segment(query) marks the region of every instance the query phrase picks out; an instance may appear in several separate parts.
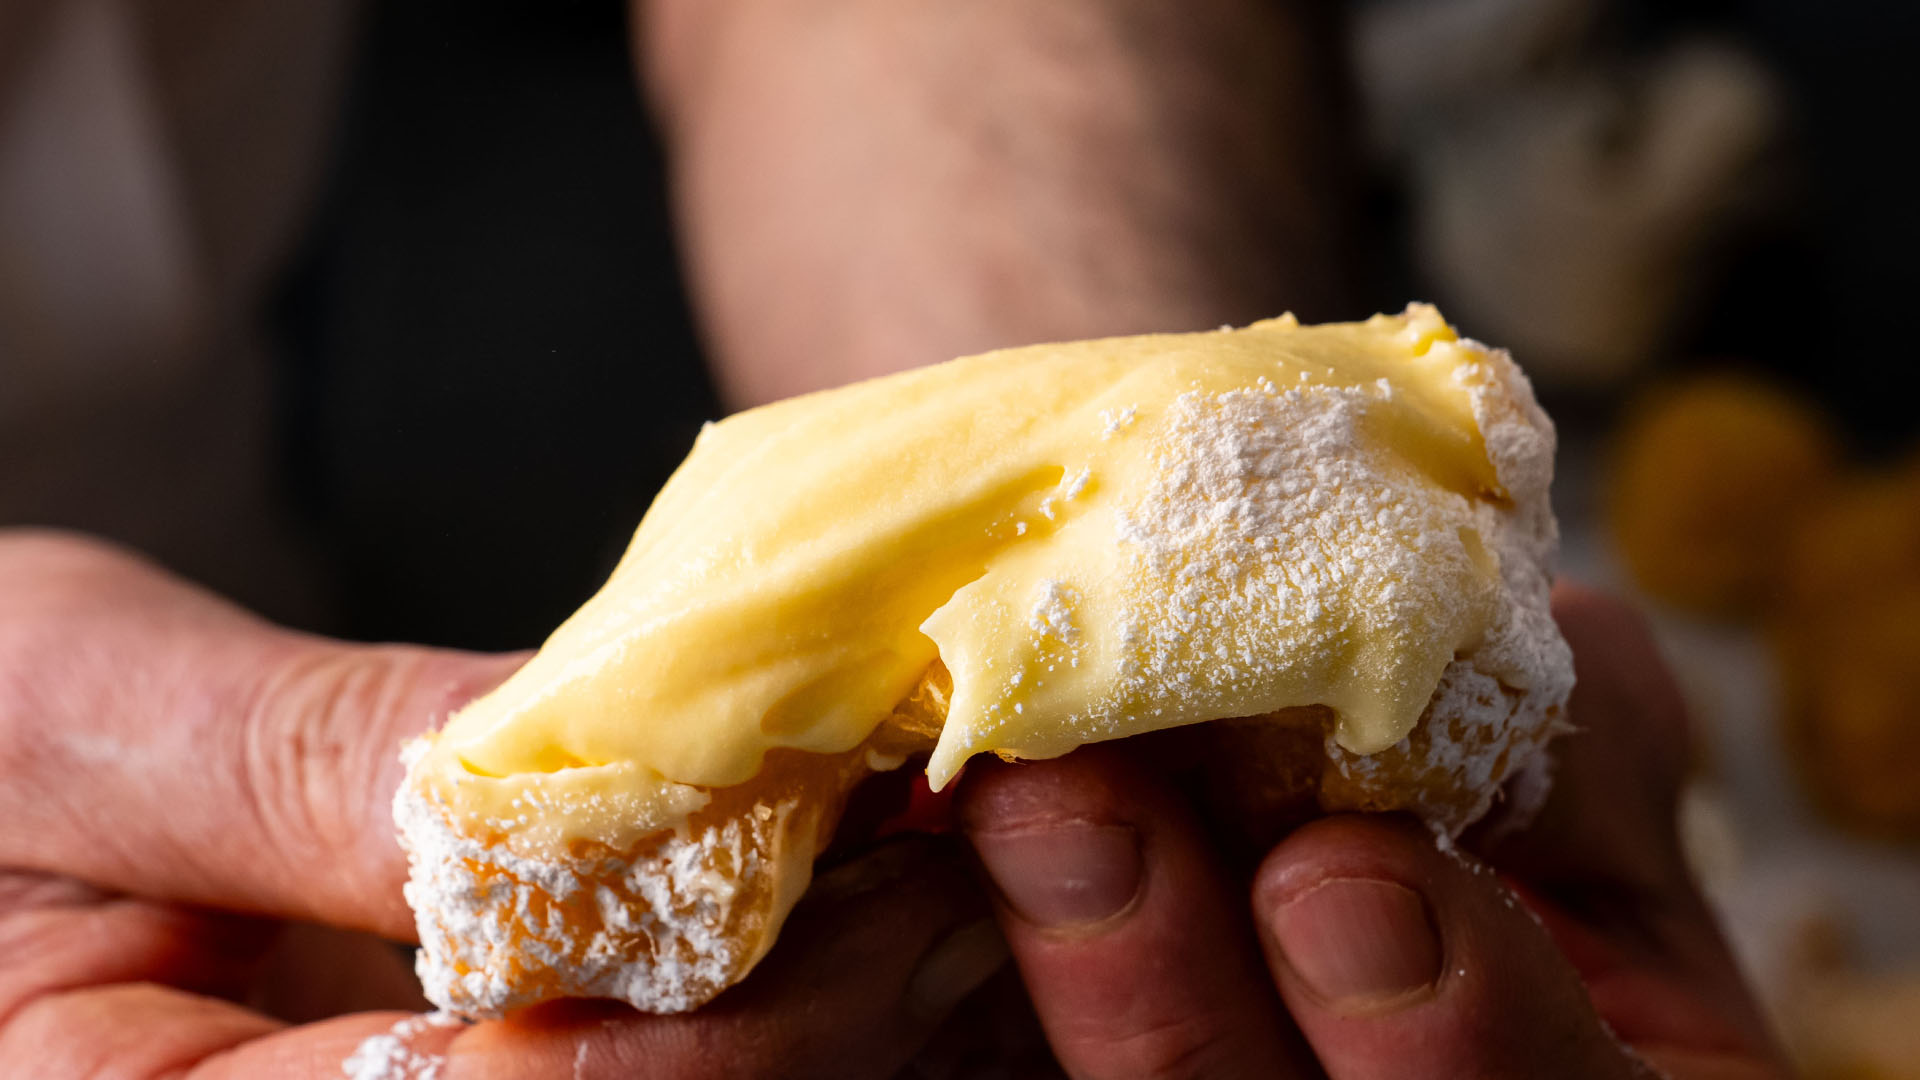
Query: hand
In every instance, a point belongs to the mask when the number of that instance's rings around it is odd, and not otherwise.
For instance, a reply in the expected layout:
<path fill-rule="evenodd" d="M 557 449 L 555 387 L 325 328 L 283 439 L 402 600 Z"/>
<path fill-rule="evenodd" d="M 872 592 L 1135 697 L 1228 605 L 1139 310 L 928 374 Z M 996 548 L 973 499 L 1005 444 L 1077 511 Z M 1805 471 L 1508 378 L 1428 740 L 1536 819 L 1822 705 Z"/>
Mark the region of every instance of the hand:
<path fill-rule="evenodd" d="M 393 941 L 412 939 L 412 919 L 400 895 L 406 867 L 389 818 L 399 742 L 507 675 L 519 658 L 328 641 L 272 627 L 111 547 L 47 533 L 0 533 L 0 894 L 0 1059 L 15 1076 L 333 1078 L 363 1039 L 384 1033 L 425 1005 Z M 999 966 L 986 908 L 957 852 L 917 841 L 893 844 L 823 877 L 789 922 L 778 948 L 745 984 L 690 1017 L 644 1017 L 623 1007 L 570 1002 L 527 1011 L 508 1022 L 420 1029 L 409 1052 L 446 1057 L 440 1078 L 547 1076 L 887 1076 L 913 1053 L 951 1007 Z"/>
<path fill-rule="evenodd" d="M 1000 922 L 1061 1064 L 1074 1078 L 1327 1077 L 1337 1080 L 1417 1080 L 1464 1077 L 1671 1077 L 1675 1080 L 1758 1080 L 1788 1075 L 1684 865 L 1675 830 L 1675 804 L 1687 757 L 1682 704 L 1645 630 L 1629 611 L 1592 593 L 1562 588 L 1554 610 L 1575 652 L 1579 682 L 1569 710 L 1581 733 L 1561 741 L 1556 790 L 1532 828 L 1474 852 L 1441 850 L 1427 830 L 1400 818 L 1344 815 L 1299 828 L 1264 857 L 1248 889 L 1216 858 L 1194 815 L 1163 779 L 1120 744 L 1089 748 L 1055 761 L 973 770 L 960 791 L 961 813 L 972 841 L 998 887 Z"/>

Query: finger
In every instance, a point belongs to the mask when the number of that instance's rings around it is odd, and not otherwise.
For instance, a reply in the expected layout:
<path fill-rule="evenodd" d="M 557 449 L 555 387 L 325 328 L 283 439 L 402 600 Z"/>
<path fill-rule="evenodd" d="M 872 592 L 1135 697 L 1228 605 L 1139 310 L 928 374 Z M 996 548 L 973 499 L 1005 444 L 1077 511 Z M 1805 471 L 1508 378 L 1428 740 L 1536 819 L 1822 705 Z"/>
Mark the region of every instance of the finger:
<path fill-rule="evenodd" d="M 1643 619 L 1633 609 L 1606 595 L 1566 584 L 1555 591 L 1554 614 L 1573 651 L 1577 681 L 1566 712 L 1576 732 L 1555 742 L 1554 788 L 1535 820 L 1522 831 L 1501 835 L 1482 849 L 1498 865 L 1516 870 L 1548 892 L 1564 892 L 1570 904 L 1616 898 L 1624 891 L 1661 891 L 1670 886 L 1683 862 L 1674 822 L 1680 789 L 1691 755 L 1687 717 L 1681 695 Z"/>
<path fill-rule="evenodd" d="M 150 897 L 338 924 L 397 937 L 411 937 L 411 920 L 399 890 L 407 872 L 391 826 L 389 801 L 400 776 L 398 745 L 508 674 L 518 660 L 422 648 L 345 645 L 278 629 L 117 549 L 64 537 L 15 535 L 0 546 L 0 772 L 1 864 L 58 873 Z"/>
<path fill-rule="evenodd" d="M 362 1013 L 292 1028 L 230 1003 L 148 983 L 46 991 L 14 1008 L 0 1032 L 0 1058 L 34 1076 L 109 1075 L 138 1079 L 189 1076 L 195 1080 L 420 1075 L 433 1068 L 446 1080 L 563 1075 L 584 1079 L 638 1075 L 849 1078 L 889 1076 L 907 1060 L 950 1010 L 1002 966 L 1006 955 L 963 858 L 950 842 L 901 841 L 829 875 L 796 911 L 774 954 L 743 984 L 697 1013 L 666 1017 L 645 1016 L 619 1004 L 571 1002 L 531 1009 L 507 1021 L 464 1027 L 405 1013 Z"/>
<path fill-rule="evenodd" d="M 1254 906 L 1270 968 L 1290 1010 L 1332 1080 L 1417 1080 L 1459 1077 L 1627 1078 L 1654 1075 L 1601 1022 L 1578 975 L 1543 929 L 1492 874 L 1460 855 L 1439 850 L 1430 833 L 1407 821 L 1344 816 L 1314 823 L 1296 832 L 1270 854 L 1255 881 Z M 1665 1014 L 1696 1061 L 1731 1068 L 1759 1057 L 1735 1025 L 1682 982 L 1646 974 L 1636 979 L 1635 991 L 1647 1008 Z"/>
<path fill-rule="evenodd" d="M 952 841 L 910 837 L 823 877 L 794 913 L 773 953 L 744 983 L 692 1014 L 642 1018 L 620 1005 L 573 1002 L 540 1007 L 498 1024 L 478 1026 L 455 1042 L 445 1075 L 450 1080 L 502 1080 L 534 1075 L 601 1077 L 651 1076 L 877 1078 L 895 1075 L 954 1007 L 1005 965 L 1006 952 L 963 857 Z"/>
<path fill-rule="evenodd" d="M 1554 745 L 1557 758 L 1553 792 L 1530 827 L 1485 843 L 1470 838 L 1467 844 L 1500 870 L 1522 879 L 1552 933 L 1592 988 L 1606 1018 L 1617 1026 L 1659 1021 L 1657 1010 L 1636 1021 L 1639 999 L 1632 986 L 1614 986 L 1619 970 L 1634 967 L 1669 971 L 1722 1001 L 1743 1003 L 1738 1019 L 1753 1040 L 1768 1040 L 1767 1027 L 1691 875 L 1677 830 L 1679 792 L 1691 761 L 1690 734 L 1682 697 L 1643 618 L 1630 607 L 1603 594 L 1564 584 L 1555 593 L 1555 616 L 1574 651 L 1578 681 L 1567 712 L 1577 731 Z"/>
<path fill-rule="evenodd" d="M 238 1004 L 274 947 L 273 927 L 260 921 L 116 896 L 74 881 L 17 874 L 0 876 L 0 1059 L 8 1076 L 174 1077 L 222 1072 L 230 1076 L 342 1076 L 341 1064 L 363 1037 L 386 1030 L 403 1015 L 370 1016 L 289 1037 L 280 1023 Z M 246 1060 L 229 1072 L 224 1061 L 244 1048 Z"/>
<path fill-rule="evenodd" d="M 895 1080 L 952 1080 L 993 1077 L 1003 1080 L 1062 1080 L 1065 1076 L 1052 1052 L 1016 965 L 1009 964 L 952 1012 Z"/>
<path fill-rule="evenodd" d="M 300 1021 L 356 1011 L 428 1008 L 410 963 L 393 944 L 364 934 L 305 924 L 285 925 L 254 918 L 112 894 L 73 880 L 12 872 L 0 875 L 0 1018 L 34 997 L 73 988 L 127 982 L 151 982 L 243 1003 L 276 1019 Z"/>
<path fill-rule="evenodd" d="M 411 1013 L 361 1013 L 292 1028 L 230 1003 L 152 984 L 122 984 L 67 992 L 35 1000 L 0 1029 L 0 1057 L 26 1077 L 108 1076 L 128 1080 L 317 1080 L 421 1080 L 461 1030 L 457 1022 L 436 1022 Z"/>
<path fill-rule="evenodd" d="M 397 1011 L 418 1012 L 432 1009 L 414 972 L 412 951 L 372 935 L 312 924 L 286 925 L 264 959 L 245 1004 L 276 1019 L 298 1023 L 364 1011 Z"/>
<path fill-rule="evenodd" d="M 75 988 L 118 982 L 158 982 L 200 993 L 238 999 L 246 995 L 274 943 L 276 927 L 264 921 L 142 901 L 108 893 L 72 880 L 17 873 L 0 874 L 0 1018 L 5 1018 L 34 998 Z"/>
<path fill-rule="evenodd" d="M 1241 895 L 1216 866 L 1192 816 L 1163 785 L 1113 747 L 1095 745 L 1063 758 L 1008 767 L 972 766 L 958 798 L 966 834 L 997 888 L 1000 922 L 1056 1054 L 1069 1074 L 1078 1077 L 1283 1077 L 1316 1075 L 1258 963 Z"/>

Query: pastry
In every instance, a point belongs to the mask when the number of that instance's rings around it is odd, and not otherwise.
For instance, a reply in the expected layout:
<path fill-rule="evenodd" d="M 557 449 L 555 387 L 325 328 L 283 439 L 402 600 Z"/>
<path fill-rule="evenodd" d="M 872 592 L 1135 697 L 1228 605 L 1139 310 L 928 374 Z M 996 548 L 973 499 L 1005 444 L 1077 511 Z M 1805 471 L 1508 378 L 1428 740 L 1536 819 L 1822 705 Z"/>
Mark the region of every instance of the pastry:
<path fill-rule="evenodd" d="M 408 773 L 395 802 L 422 946 L 418 972 L 437 1006 L 482 1017 L 558 996 L 612 997 L 649 1011 L 691 1010 L 739 980 L 770 947 L 854 785 L 869 774 L 920 761 L 934 790 L 950 785 L 973 755 L 1047 759 L 1087 743 L 1212 721 L 1247 802 L 1413 811 L 1450 836 L 1484 813 L 1503 786 L 1535 795 L 1572 679 L 1570 657 L 1547 609 L 1556 527 L 1547 502 L 1555 435 L 1520 371 L 1505 354 L 1460 338 L 1431 306 L 1314 328 L 1284 316 L 1241 329 L 1036 346 L 990 353 L 757 408 L 709 426 L 651 508 L 608 583 L 516 675 L 407 748 Z"/>

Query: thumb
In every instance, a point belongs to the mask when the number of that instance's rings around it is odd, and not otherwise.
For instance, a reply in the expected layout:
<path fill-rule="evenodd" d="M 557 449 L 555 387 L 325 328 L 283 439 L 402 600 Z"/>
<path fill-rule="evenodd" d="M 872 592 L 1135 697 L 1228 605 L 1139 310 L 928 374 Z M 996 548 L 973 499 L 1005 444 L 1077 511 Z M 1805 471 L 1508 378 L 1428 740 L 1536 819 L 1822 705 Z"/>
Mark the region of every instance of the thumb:
<path fill-rule="evenodd" d="M 1629 1078 L 1655 1075 L 1614 1037 L 1596 1014 L 1578 975 L 1543 929 L 1490 872 L 1437 848 L 1431 835 L 1408 821 L 1329 818 L 1300 829 L 1271 853 L 1261 867 L 1254 888 L 1255 918 L 1276 984 L 1331 1080 L 1421 1080 L 1462 1077 Z"/>
<path fill-rule="evenodd" d="M 279 629 L 118 549 L 78 538 L 44 534 L 0 534 L 0 793 L 0 865 L 61 875 L 139 896 L 366 929 L 398 938 L 410 935 L 412 922 L 400 892 L 407 866 L 393 835 L 388 801 L 400 778 L 399 743 L 505 677 L 521 659 L 397 645 L 351 645 Z"/>

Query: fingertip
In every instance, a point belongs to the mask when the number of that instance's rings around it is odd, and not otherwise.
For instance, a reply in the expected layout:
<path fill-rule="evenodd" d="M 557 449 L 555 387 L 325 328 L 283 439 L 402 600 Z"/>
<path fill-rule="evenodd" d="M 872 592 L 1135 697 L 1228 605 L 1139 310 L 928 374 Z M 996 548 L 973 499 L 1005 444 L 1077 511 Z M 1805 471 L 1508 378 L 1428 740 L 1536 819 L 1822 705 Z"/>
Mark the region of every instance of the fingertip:
<path fill-rule="evenodd" d="M 1576 678 L 1563 718 L 1574 729 L 1551 745 L 1554 783 L 1526 829 L 1473 833 L 1476 849 L 1506 870 L 1522 870 L 1534 884 L 1569 894 L 1599 892 L 1599 886 L 1621 886 L 1661 896 L 1683 896 L 1692 892 L 1678 841 L 1677 814 L 1681 790 L 1694 761 L 1694 739 L 1683 694 L 1662 656 L 1650 626 L 1639 611 L 1611 596 L 1579 586 L 1561 585 L 1554 593 L 1554 615 L 1573 653 Z"/>
<path fill-rule="evenodd" d="M 774 950 L 748 978 L 691 1018 L 730 1027 L 763 1028 L 767 1018 L 793 1013 L 795 1004 L 805 1002 L 814 1019 L 797 1018 L 786 1036 L 811 1044 L 841 1043 L 875 1060 L 896 1056 L 902 1062 L 956 1005 L 1003 966 L 1008 952 L 992 922 L 992 908 L 962 843 L 955 837 L 907 834 L 896 837 L 822 875 L 790 917 Z"/>
<path fill-rule="evenodd" d="M 1574 722 L 1584 728 L 1613 732 L 1624 724 L 1673 740 L 1678 757 L 1685 760 L 1686 712 L 1684 697 L 1663 656 L 1648 619 L 1640 610 L 1615 596 L 1580 586 L 1556 586 L 1553 596 L 1553 615 L 1573 654 L 1577 677 L 1572 705 Z M 1636 714 L 1655 723 L 1632 724 L 1635 715 L 1596 717 L 1593 712 Z"/>
<path fill-rule="evenodd" d="M 971 833 L 1055 822 L 1065 816 L 1096 818 L 1117 823 L 1134 814 L 1143 798 L 1152 799 L 1157 786 L 1142 774 L 1140 769 L 1115 747 L 1096 743 L 1059 758 L 1012 763 L 989 759 L 970 763 L 956 791 L 956 808 L 963 831 Z"/>
<path fill-rule="evenodd" d="M 1290 957 L 1303 942 L 1305 926 L 1322 933 L 1349 932 L 1345 927 L 1322 926 L 1295 917 L 1304 903 L 1333 891 L 1355 897 L 1371 886 L 1380 886 L 1372 915 L 1368 930 L 1392 934 L 1424 956 L 1394 960 L 1405 969 L 1428 971 L 1433 995 L 1447 990 L 1447 981 L 1462 977 L 1465 960 L 1477 955 L 1497 956 L 1506 945 L 1552 947 L 1543 930 L 1492 870 L 1425 825 L 1402 815 L 1347 814 L 1331 816 L 1303 826 L 1274 849 L 1258 869 L 1252 890 L 1255 919 L 1279 976 L 1299 975 Z M 1400 927 L 1385 926 L 1387 916 L 1397 917 Z"/>
<path fill-rule="evenodd" d="M 1010 958 L 1009 948 L 996 923 L 989 917 L 982 917 L 955 930 L 926 951 L 918 963 L 907 985 L 905 1003 L 911 1016 L 936 1024 L 1002 969 Z"/>
<path fill-rule="evenodd" d="M 1578 582 L 1562 580 L 1555 583 L 1550 594 L 1551 611 L 1565 634 L 1570 637 L 1588 632 L 1597 634 L 1622 635 L 1651 640 L 1650 623 L 1642 607 L 1619 594 Z"/>
<path fill-rule="evenodd" d="M 969 841 L 996 889 L 1001 925 L 1056 1055 L 1071 1075 L 1093 1078 L 1231 1074 L 1291 1076 L 1305 1059 L 1260 966 L 1240 899 L 1241 885 L 1220 866 L 1194 814 L 1162 778 L 1116 747 L 1092 745 L 1059 759 L 979 770 L 962 790 L 960 814 Z"/>
<path fill-rule="evenodd" d="M 1258 870 L 1253 891 L 1255 918 L 1274 978 L 1292 1013 L 1330 1073 L 1348 1078 L 1403 1077 L 1409 1080 L 1467 1075 L 1623 1075 L 1625 1057 L 1597 1019 L 1578 977 L 1541 928 L 1489 870 L 1410 820 L 1344 814 L 1304 826 L 1275 849 Z"/>
<path fill-rule="evenodd" d="M 1420 887 L 1429 873 L 1426 856 L 1440 854 L 1435 833 L 1404 815 L 1339 814 L 1317 819 L 1293 831 L 1270 851 L 1257 870 L 1254 881 L 1256 911 L 1269 911 L 1323 881 L 1339 878 L 1379 878 L 1404 881 L 1412 887 Z"/>
<path fill-rule="evenodd" d="M 637 1059 L 635 1040 L 622 1034 L 649 1020 L 621 1002 L 569 1000 L 544 1003 L 516 1012 L 503 1019 L 478 1024 L 460 1031 L 450 1044 L 440 1074 L 447 1080 L 487 1080 L 535 1076 L 570 1076 L 582 1080 L 631 1074 L 644 1063 Z M 661 1030 L 648 1041 L 658 1045 L 668 1033 Z M 669 1047 L 650 1048 L 652 1053 L 672 1053 Z"/>

